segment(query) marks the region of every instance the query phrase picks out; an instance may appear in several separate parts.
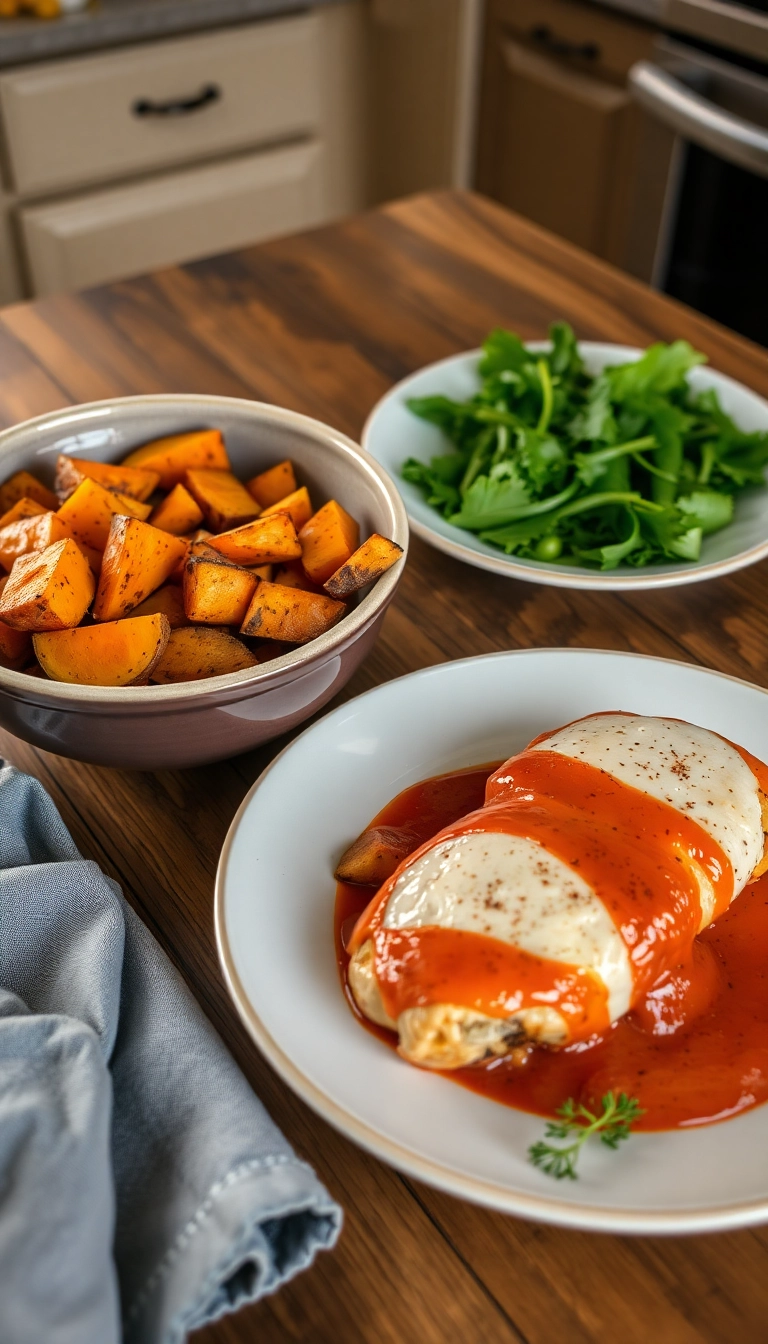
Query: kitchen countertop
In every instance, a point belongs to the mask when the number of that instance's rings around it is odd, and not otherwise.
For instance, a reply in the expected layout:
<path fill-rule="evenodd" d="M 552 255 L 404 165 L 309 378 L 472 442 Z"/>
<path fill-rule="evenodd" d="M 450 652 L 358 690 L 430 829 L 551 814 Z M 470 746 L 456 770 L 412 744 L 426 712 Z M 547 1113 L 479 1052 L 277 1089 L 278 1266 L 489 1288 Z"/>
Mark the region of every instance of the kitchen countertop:
<path fill-rule="evenodd" d="M 339 1246 L 273 1296 L 196 1334 L 195 1344 L 517 1344 L 648 1344 L 764 1344 L 768 1305 L 768 1228 L 687 1238 L 593 1236 L 524 1222 L 466 1204 L 397 1174 L 329 1128 L 280 1081 L 247 1037 L 227 996 L 216 958 L 212 913 L 215 866 L 228 826 L 249 787 L 286 740 L 215 766 L 151 774 L 99 769 L 38 751 L 0 733 L 0 754 L 38 777 L 51 793 L 82 853 L 113 875 L 168 952 L 281 1127 L 347 1211 Z M 0 425 L 86 400 L 133 393 L 198 391 L 276 401 L 329 422 L 357 439 L 370 408 L 393 382 L 426 363 L 474 346 L 496 325 L 514 326 L 526 339 L 543 337 L 552 319 L 568 318 L 581 337 L 637 345 L 684 336 L 709 355 L 713 365 L 768 396 L 768 353 L 479 196 L 443 193 L 417 197 L 308 233 L 107 287 L 6 308 L 0 315 Z M 378 643 L 340 698 L 348 698 L 392 677 L 446 660 L 508 648 L 567 646 L 629 650 L 697 663 L 768 686 L 768 561 L 714 582 L 639 594 L 582 592 L 530 585 L 468 567 L 412 539 L 406 571 Z"/>
<path fill-rule="evenodd" d="M 102 0 L 98 4 L 81 12 L 52 20 L 32 19 L 0 20 L 0 67 L 80 53 L 127 43 L 159 38 L 296 12 L 340 0 Z"/>

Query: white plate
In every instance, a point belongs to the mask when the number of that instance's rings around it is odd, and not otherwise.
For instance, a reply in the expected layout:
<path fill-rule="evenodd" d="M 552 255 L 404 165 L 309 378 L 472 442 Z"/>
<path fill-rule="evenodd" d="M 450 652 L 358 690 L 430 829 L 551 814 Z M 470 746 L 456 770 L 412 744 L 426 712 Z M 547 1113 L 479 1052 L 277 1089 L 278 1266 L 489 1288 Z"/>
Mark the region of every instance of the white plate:
<path fill-rule="evenodd" d="M 338 980 L 333 941 L 334 866 L 343 850 L 386 802 L 404 788 L 429 775 L 511 754 L 546 729 L 602 709 L 682 717 L 711 728 L 768 759 L 768 693 L 755 686 L 692 666 L 631 654 L 572 650 L 503 653 L 441 665 L 383 685 L 329 714 L 289 745 L 254 785 L 232 824 L 218 867 L 215 914 L 219 953 L 231 994 L 248 1030 L 269 1061 L 300 1096 L 346 1135 L 404 1172 L 460 1196 L 518 1215 L 585 1229 L 664 1234 L 732 1228 L 768 1220 L 768 1108 L 757 1108 L 724 1124 L 658 1134 L 638 1134 L 615 1154 L 596 1144 L 582 1154 L 578 1182 L 555 1182 L 526 1161 L 527 1147 L 543 1134 L 544 1122 L 409 1065 L 357 1023 L 345 1002 Z"/>
<path fill-rule="evenodd" d="M 725 529 L 704 539 L 700 561 L 648 566 L 638 570 L 624 564 L 613 571 L 600 572 L 573 565 L 545 563 L 508 556 L 464 530 L 447 523 L 437 511 L 427 504 L 419 487 L 402 479 L 401 466 L 411 456 L 427 464 L 433 456 L 450 451 L 450 444 L 439 429 L 408 411 L 408 398 L 440 394 L 462 401 L 476 392 L 481 384 L 476 368 L 482 352 L 474 349 L 429 365 L 395 385 L 374 407 L 364 427 L 361 445 L 385 467 L 400 488 L 413 532 L 439 549 L 469 564 L 511 577 L 556 586 L 595 590 L 645 589 L 677 585 L 718 577 L 752 564 L 768 554 L 768 490 L 754 490 L 737 498 L 734 521 Z M 768 402 L 726 376 L 705 366 L 694 369 L 687 380 L 696 391 L 714 387 L 725 410 L 744 431 L 768 430 Z M 605 367 L 640 358 L 641 350 L 612 344 L 581 342 L 578 347 L 589 373 L 597 374 Z M 549 349 L 549 342 L 528 342 L 529 350 Z"/>

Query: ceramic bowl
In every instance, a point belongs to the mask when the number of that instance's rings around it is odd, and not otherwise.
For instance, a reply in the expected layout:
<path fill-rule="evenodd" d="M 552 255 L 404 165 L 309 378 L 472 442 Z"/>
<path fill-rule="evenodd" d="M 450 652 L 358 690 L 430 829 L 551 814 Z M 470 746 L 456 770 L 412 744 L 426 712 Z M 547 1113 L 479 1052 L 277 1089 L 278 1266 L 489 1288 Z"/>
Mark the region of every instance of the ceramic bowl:
<path fill-rule="evenodd" d="M 363 430 L 362 446 L 387 469 L 399 485 L 413 532 L 440 550 L 471 565 L 510 577 L 549 585 L 595 591 L 648 589 L 674 586 L 722 576 L 752 564 L 768 555 L 768 489 L 750 490 L 737 497 L 734 519 L 726 528 L 705 538 L 698 562 L 675 561 L 636 569 L 624 564 L 612 571 L 600 572 L 573 564 L 540 562 L 507 555 L 466 530 L 455 527 L 427 503 L 419 487 L 402 479 L 401 468 L 409 456 L 427 463 L 433 456 L 450 451 L 450 445 L 438 427 L 416 417 L 407 407 L 408 398 L 441 394 L 462 401 L 479 390 L 478 365 L 482 351 L 473 349 L 424 367 L 395 385 L 374 407 Z M 696 392 L 714 388 L 724 409 L 744 431 L 768 431 L 768 402 L 732 379 L 704 365 L 690 372 L 688 382 Z M 635 360 L 643 353 L 637 348 L 596 342 L 579 342 L 579 350 L 589 373 L 595 375 L 605 367 Z M 533 352 L 549 348 L 548 341 L 526 343 Z"/>
<path fill-rule="evenodd" d="M 401 561 L 385 574 L 329 633 L 258 668 L 199 681 L 171 685 L 117 688 L 71 685 L 0 668 L 0 724 L 15 735 L 54 753 L 98 764 L 149 769 L 191 766 L 224 758 L 252 748 L 292 728 L 324 705 L 349 679 L 372 646 L 403 569 Z M 244 479 L 289 456 L 317 506 L 335 496 L 360 523 L 362 537 L 375 530 L 407 549 L 408 525 L 400 495 L 385 470 L 346 436 L 316 420 L 271 405 L 225 397 L 183 394 L 128 397 L 83 405 L 30 420 L 0 434 L 0 481 L 24 468 L 51 484 L 58 453 L 117 462 L 131 449 L 153 438 L 203 427 L 222 429 L 235 473 Z"/>

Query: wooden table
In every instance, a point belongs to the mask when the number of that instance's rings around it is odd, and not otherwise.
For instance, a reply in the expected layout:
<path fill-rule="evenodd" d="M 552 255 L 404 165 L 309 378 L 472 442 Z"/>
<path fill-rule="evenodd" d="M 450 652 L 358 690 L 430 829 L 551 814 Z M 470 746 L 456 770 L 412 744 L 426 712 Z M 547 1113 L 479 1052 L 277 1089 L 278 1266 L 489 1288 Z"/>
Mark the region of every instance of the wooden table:
<path fill-rule="evenodd" d="M 297 1100 L 267 1066 L 238 1023 L 219 974 L 212 928 L 213 881 L 219 849 L 238 804 L 279 744 L 216 766 L 174 773 L 138 774 L 90 767 L 48 755 L 6 736 L 0 747 L 9 760 L 38 776 L 55 799 L 81 850 L 114 876 L 181 971 L 278 1123 L 347 1210 L 340 1245 L 275 1296 L 194 1336 L 202 1344 L 258 1340 L 264 1344 L 503 1344 L 616 1344 L 763 1344 L 768 1338 L 768 1228 L 688 1239 L 630 1238 L 588 1235 L 528 1224 L 459 1202 L 397 1174 L 348 1143 Z M 684 336 L 709 355 L 713 365 L 768 396 L 767 353 L 476 196 L 441 194 L 414 198 L 318 231 L 105 288 L 6 309 L 0 318 L 0 419 L 5 424 L 76 402 L 129 393 L 201 391 L 266 399 L 312 414 L 357 437 L 370 408 L 392 382 L 428 362 L 475 345 L 494 324 L 507 324 L 528 338 L 543 337 L 551 320 L 566 317 L 581 336 L 638 345 Z M 404 672 L 457 657 L 531 645 L 617 648 L 696 662 L 764 684 L 768 681 L 768 562 L 716 582 L 644 594 L 590 594 L 518 583 L 463 566 L 414 540 L 403 582 L 376 649 L 346 690 L 350 696 Z"/>

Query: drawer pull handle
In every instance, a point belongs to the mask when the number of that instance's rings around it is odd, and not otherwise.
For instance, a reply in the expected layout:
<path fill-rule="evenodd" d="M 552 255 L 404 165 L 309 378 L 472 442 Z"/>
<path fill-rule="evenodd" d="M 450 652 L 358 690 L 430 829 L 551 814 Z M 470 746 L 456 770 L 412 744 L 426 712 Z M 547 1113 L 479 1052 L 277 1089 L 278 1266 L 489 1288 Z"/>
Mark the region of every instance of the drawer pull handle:
<path fill-rule="evenodd" d="M 600 59 L 600 48 L 596 42 L 575 43 L 557 36 L 548 25 L 537 25 L 529 32 L 530 39 L 553 55 L 570 58 L 576 58 L 594 61 Z"/>
<path fill-rule="evenodd" d="M 222 92 L 219 86 L 211 83 L 205 85 L 198 93 L 182 98 L 163 101 L 156 101 L 145 98 L 136 100 L 132 105 L 133 114 L 138 117 L 161 117 L 185 115 L 203 108 L 220 100 L 222 96 Z"/>

